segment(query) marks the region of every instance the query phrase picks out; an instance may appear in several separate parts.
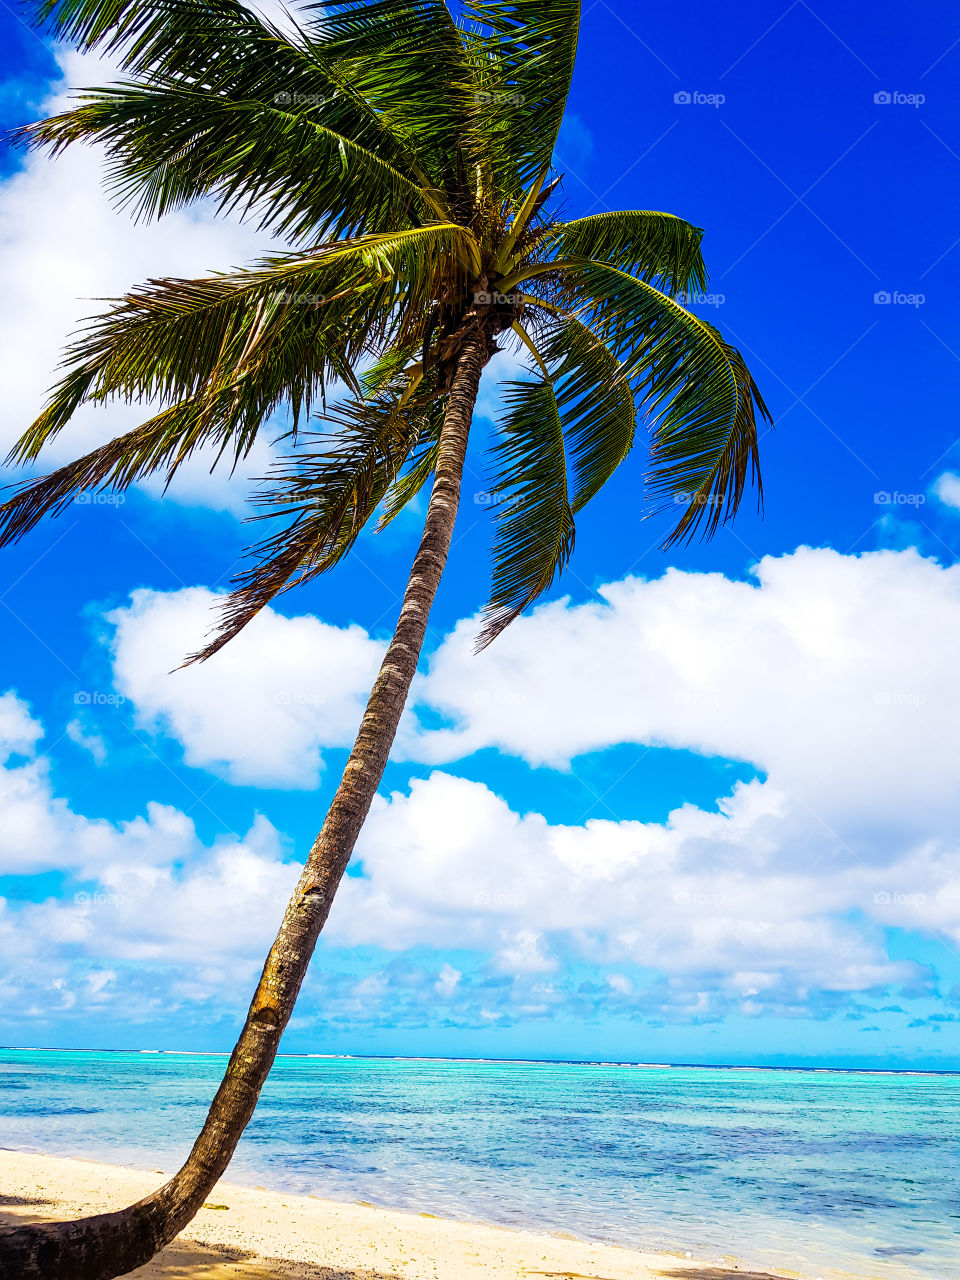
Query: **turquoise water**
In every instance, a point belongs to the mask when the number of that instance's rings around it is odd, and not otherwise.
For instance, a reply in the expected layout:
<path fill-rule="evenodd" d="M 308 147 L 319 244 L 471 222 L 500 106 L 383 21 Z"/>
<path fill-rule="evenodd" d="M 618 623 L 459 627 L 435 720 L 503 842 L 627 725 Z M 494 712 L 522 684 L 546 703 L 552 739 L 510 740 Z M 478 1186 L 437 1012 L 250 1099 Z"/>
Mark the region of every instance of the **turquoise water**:
<path fill-rule="evenodd" d="M 889 1280 L 945 1280 L 960 1276 L 960 1076 L 836 1073 L 369 1059 L 280 1058 L 228 1174 L 232 1180 L 329 1197 L 580 1235 L 640 1247 L 688 1250 L 697 1256 L 737 1255 L 755 1266 L 774 1265 L 816 1277 L 844 1271 Z M 221 1056 L 0 1050 L 0 1146 L 98 1158 L 171 1171 L 186 1153 L 226 1063 Z"/>

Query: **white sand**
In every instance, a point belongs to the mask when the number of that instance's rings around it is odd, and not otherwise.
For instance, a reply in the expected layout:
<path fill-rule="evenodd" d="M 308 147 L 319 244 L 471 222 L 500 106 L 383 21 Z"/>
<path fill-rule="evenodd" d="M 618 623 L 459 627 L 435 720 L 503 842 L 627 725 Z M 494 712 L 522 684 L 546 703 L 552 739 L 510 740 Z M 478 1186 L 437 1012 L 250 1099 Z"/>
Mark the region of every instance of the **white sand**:
<path fill-rule="evenodd" d="M 546 1235 L 280 1193 L 221 1182 L 187 1230 L 155 1260 L 132 1274 L 145 1280 L 414 1280 L 500 1280 L 539 1277 L 551 1280 L 775 1280 L 798 1273 L 749 1270 L 732 1257 L 705 1261 L 686 1258 L 683 1253 L 644 1253 L 609 1245 L 592 1244 L 561 1235 Z M 123 1206 L 145 1195 L 163 1181 L 162 1175 L 95 1162 L 0 1150 L 0 1223 L 73 1217 Z"/>

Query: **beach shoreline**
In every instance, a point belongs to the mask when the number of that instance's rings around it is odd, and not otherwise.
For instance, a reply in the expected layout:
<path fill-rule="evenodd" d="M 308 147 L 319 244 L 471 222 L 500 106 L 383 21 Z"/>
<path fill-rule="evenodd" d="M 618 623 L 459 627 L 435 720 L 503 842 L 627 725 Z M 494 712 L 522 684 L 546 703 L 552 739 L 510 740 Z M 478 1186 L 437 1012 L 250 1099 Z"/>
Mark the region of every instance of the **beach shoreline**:
<path fill-rule="evenodd" d="M 562 1280 L 777 1280 L 802 1276 L 799 1272 L 752 1269 L 735 1256 L 692 1258 L 683 1251 L 646 1252 L 610 1244 L 588 1242 L 572 1235 L 544 1233 L 381 1208 L 362 1202 L 347 1203 L 235 1184 L 224 1179 L 183 1234 L 150 1263 L 131 1274 L 141 1280 L 331 1280 L 468 1280 L 481 1275 L 496 1280 L 538 1276 Z M 0 1151 L 0 1224 L 74 1217 L 119 1208 L 151 1192 L 162 1180 L 164 1173 L 75 1158 L 4 1149 Z M 822 1280 L 836 1280 L 850 1273 L 827 1273 Z"/>

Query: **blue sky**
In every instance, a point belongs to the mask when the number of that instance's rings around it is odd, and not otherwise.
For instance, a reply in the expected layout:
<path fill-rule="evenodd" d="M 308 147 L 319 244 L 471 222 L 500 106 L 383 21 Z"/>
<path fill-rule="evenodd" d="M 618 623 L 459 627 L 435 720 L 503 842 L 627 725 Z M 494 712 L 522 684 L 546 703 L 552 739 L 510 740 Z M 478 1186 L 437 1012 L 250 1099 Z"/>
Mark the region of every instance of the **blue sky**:
<path fill-rule="evenodd" d="M 640 519 L 641 449 L 579 522 L 575 562 L 544 608 L 476 660 L 468 652 L 489 577 L 483 441 L 497 407 L 496 360 L 484 389 L 453 558 L 432 619 L 429 666 L 285 1045 L 289 1050 L 960 1067 L 954 1024 L 960 1017 L 956 627 L 960 624 L 957 356 L 957 17 L 949 6 L 758 4 L 652 9 L 601 2 L 585 9 L 577 71 L 556 158 L 571 216 L 620 207 L 666 209 L 704 227 L 710 294 L 698 307 L 741 345 L 778 423 L 762 441 L 766 514 L 748 509 L 710 544 L 661 553 L 662 521 Z M 336 575 L 290 596 L 230 651 L 198 672 L 165 674 L 202 633 L 213 587 L 222 589 L 245 544 L 242 477 L 229 485 L 197 468 L 165 498 L 143 489 L 115 503 L 79 503 L 2 557 L 0 734 L 8 744 L 6 832 L 0 832 L 1 1042 L 74 1046 L 228 1048 L 291 878 L 335 784 L 416 543 L 417 512 L 362 542 Z M 8 154 L 2 186 L 4 449 L 38 411 L 63 338 L 94 302 L 152 274 L 198 274 L 254 257 L 264 239 L 199 210 L 138 230 L 108 208 L 92 153 L 50 161 Z M 48 110 L 64 82 L 98 82 L 90 61 L 47 46 L 3 9 L 3 115 L 13 125 Z M 54 462 L 133 422 L 133 409 L 115 407 L 77 419 Z"/>

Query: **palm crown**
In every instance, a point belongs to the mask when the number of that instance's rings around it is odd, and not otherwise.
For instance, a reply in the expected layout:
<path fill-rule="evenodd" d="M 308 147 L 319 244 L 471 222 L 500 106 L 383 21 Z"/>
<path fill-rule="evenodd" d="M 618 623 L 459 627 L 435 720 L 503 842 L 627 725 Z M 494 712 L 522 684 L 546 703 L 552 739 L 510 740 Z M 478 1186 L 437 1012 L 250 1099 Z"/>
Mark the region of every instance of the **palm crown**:
<path fill-rule="evenodd" d="M 506 384 L 492 451 L 495 538 L 492 594 L 480 643 L 488 642 L 550 585 L 573 552 L 575 518 L 632 450 L 638 410 L 650 426 L 645 513 L 682 498 L 683 513 L 667 542 L 713 531 L 736 511 L 750 477 L 759 485 L 757 416 L 767 412 L 740 354 L 682 304 L 685 293 L 705 287 L 700 229 L 668 214 L 634 210 L 562 221 L 550 210 L 557 183 L 550 165 L 574 64 L 580 5 L 569 0 L 467 0 L 457 21 L 441 0 L 323 3 L 279 27 L 232 0 L 45 0 L 41 13 L 55 34 L 119 57 L 128 80 L 81 94 L 73 109 L 20 131 L 27 143 L 57 151 L 80 139 L 105 143 L 110 183 L 141 217 L 152 217 L 204 197 L 284 237 L 286 249 L 237 272 L 195 280 L 154 279 L 113 304 L 74 340 L 48 405 L 17 445 L 12 459 L 30 463 L 84 401 L 151 401 L 157 412 L 133 431 L 38 480 L 27 482 L 0 510 L 0 538 L 13 541 L 84 488 L 125 487 L 153 471 L 170 476 L 201 445 L 235 466 L 273 415 L 286 412 L 291 435 L 319 411 L 328 425 L 282 458 L 255 500 L 279 528 L 255 547 L 225 606 L 219 630 L 198 658 L 213 654 L 279 592 L 337 564 L 378 509 L 382 527 L 433 475 L 450 384 L 464 341 L 480 335 L 492 354 L 503 334 L 524 346 L 531 377 Z M 328 411 L 325 388 L 347 390 Z"/>

